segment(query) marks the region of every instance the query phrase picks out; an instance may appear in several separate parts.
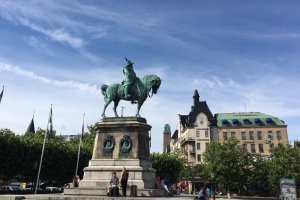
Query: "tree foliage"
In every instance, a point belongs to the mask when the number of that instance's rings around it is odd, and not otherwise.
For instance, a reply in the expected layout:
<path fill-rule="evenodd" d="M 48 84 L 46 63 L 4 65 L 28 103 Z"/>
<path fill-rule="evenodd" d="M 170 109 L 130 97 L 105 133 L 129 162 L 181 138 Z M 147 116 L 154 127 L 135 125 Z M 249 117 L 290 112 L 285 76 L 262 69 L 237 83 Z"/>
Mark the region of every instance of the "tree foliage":
<path fill-rule="evenodd" d="M 255 191 L 260 194 L 265 194 L 273 189 L 279 189 L 279 182 L 281 178 L 292 178 L 296 180 L 296 184 L 300 185 L 300 148 L 294 148 L 290 145 L 284 145 L 280 144 L 272 150 L 273 158 L 271 159 L 266 159 L 259 155 L 252 155 L 243 151 L 239 145 L 237 140 L 231 138 L 223 144 L 219 143 L 211 143 L 204 155 L 205 159 L 205 163 L 204 166 L 206 171 L 214 176 L 214 180 L 219 184 L 227 188 L 229 191 L 234 189 L 239 190 L 243 187 L 247 188 L 248 191 Z"/>
<path fill-rule="evenodd" d="M 300 149 L 298 148 L 294 148 L 290 145 L 285 146 L 280 144 L 275 148 L 273 150 L 273 157 L 270 163 L 269 164 L 269 170 L 268 177 L 270 185 L 273 189 L 279 188 L 279 182 L 281 178 L 286 178 L 295 179 L 296 183 L 296 185 L 300 185 Z"/>
<path fill-rule="evenodd" d="M 214 142 L 210 144 L 204 155 L 206 166 L 207 171 L 213 176 L 215 181 L 226 187 L 228 191 L 233 189 L 238 188 L 246 184 L 245 181 L 250 171 L 249 166 L 249 155 L 244 152 L 243 151 L 239 145 L 238 147 L 238 141 L 232 138 L 228 140 L 223 144 Z"/>
<path fill-rule="evenodd" d="M 179 179 L 181 171 L 184 167 L 184 161 L 181 157 L 176 154 L 171 154 L 161 153 L 163 154 L 157 153 L 152 153 L 150 156 L 150 161 L 151 159 L 153 168 L 157 170 L 156 173 L 156 175 L 160 176 L 162 178 L 169 178 L 172 184 L 173 183 L 177 182 Z"/>
<path fill-rule="evenodd" d="M 0 129 L 0 179 L 4 180 L 19 179 L 25 179 L 28 181 L 34 181 L 37 175 L 38 165 L 40 160 L 45 130 L 38 129 L 36 133 L 32 133 L 20 136 L 7 129 Z M 69 142 L 63 140 L 62 138 L 51 135 L 50 139 L 46 141 L 42 167 L 40 177 L 40 179 L 60 186 L 64 183 L 69 182 L 75 174 L 78 150 L 78 140 L 76 140 Z M 92 156 L 92 144 L 85 143 L 85 141 L 91 142 L 94 135 L 85 133 L 87 140 L 84 140 L 80 156 L 79 168 L 78 172 L 81 177 L 83 174 L 83 168 L 87 166 Z"/>

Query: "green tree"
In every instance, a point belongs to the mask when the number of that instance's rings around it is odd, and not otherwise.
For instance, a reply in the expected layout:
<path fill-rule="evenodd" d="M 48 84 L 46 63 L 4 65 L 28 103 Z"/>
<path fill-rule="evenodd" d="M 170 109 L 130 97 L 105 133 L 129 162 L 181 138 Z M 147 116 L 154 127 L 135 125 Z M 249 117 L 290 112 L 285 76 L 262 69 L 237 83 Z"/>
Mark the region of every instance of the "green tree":
<path fill-rule="evenodd" d="M 298 148 L 294 148 L 290 145 L 285 146 L 281 144 L 278 145 L 278 146 L 274 148 L 272 152 L 273 156 L 272 160 L 270 161 L 268 178 L 270 183 L 270 186 L 275 189 L 279 189 L 279 182 L 281 178 L 291 178 L 295 179 L 297 185 L 299 185 L 300 183 L 300 149 Z"/>
<path fill-rule="evenodd" d="M 267 195 L 270 189 L 268 180 L 269 166 L 269 161 L 265 159 L 261 156 L 260 155 L 256 155 L 254 159 L 250 159 L 250 163 L 249 167 L 250 171 L 247 178 L 245 185 L 247 187 L 247 191 L 251 194 L 255 191 L 256 192 L 260 195 Z"/>
<path fill-rule="evenodd" d="M 195 177 L 201 177 L 202 179 L 206 179 L 208 176 L 206 172 L 205 164 L 198 164 L 194 165 L 187 163 L 185 163 L 183 168 L 180 174 L 180 179 L 183 180 L 188 180 Z"/>
<path fill-rule="evenodd" d="M 27 134 L 22 136 L 16 135 L 11 131 L 7 129 L 0 129 L 0 179 L 4 180 L 21 179 L 25 179 L 29 181 L 35 181 L 37 173 L 37 169 L 34 169 L 34 164 L 39 163 L 42 149 L 45 131 L 41 129 L 37 131 L 37 134 Z M 42 168 L 40 177 L 43 181 L 60 186 L 64 183 L 69 182 L 75 174 L 75 169 L 76 165 L 79 140 L 70 142 L 65 141 L 60 137 L 55 137 L 55 136 L 46 141 L 46 143 Z M 82 150 L 80 156 L 79 168 L 78 172 L 81 177 L 83 174 L 83 168 L 87 166 L 92 156 L 92 149 L 90 144 L 82 145 Z M 87 141 L 91 141 L 94 136 L 91 135 Z"/>
<path fill-rule="evenodd" d="M 153 168 L 157 170 L 156 173 L 156 175 L 160 176 L 162 178 L 169 178 L 172 184 L 178 182 L 180 175 L 180 174 L 184 167 L 184 160 L 176 154 L 171 154 L 161 153 L 163 154 L 157 153 L 151 153 L 150 155 L 150 159 L 152 162 L 152 164 Z"/>
<path fill-rule="evenodd" d="M 227 192 L 228 198 L 230 198 L 230 191 L 234 189 L 238 189 L 245 184 L 246 179 L 247 175 L 250 171 L 249 167 L 249 159 L 250 161 L 249 155 L 244 152 L 238 144 L 238 140 L 231 138 L 224 143 L 224 144 L 213 142 L 208 146 L 208 148 L 204 154 L 204 160 L 206 163 L 206 169 L 208 173 L 212 174 L 216 182 L 220 184 L 226 188 Z"/>
<path fill-rule="evenodd" d="M 20 137 L 16 136 L 11 130 L 7 129 L 0 129 L 0 179 L 4 180 L 8 180 L 12 178 L 12 177 L 16 177 L 21 175 L 20 171 L 20 167 L 23 164 L 21 159 L 19 159 L 20 157 L 20 153 L 22 150 Z"/>

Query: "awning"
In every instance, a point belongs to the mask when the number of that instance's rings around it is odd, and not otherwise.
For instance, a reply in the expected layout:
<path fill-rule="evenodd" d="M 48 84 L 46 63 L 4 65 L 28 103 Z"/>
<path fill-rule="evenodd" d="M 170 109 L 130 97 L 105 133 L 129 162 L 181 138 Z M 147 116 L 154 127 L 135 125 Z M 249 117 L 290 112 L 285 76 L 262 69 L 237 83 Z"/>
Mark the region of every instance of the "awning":
<path fill-rule="evenodd" d="M 227 124 L 228 123 L 227 119 L 222 119 L 222 124 Z"/>
<path fill-rule="evenodd" d="M 266 123 L 268 123 L 272 122 L 272 118 L 267 118 L 265 119 Z"/>
<path fill-rule="evenodd" d="M 238 123 L 238 119 L 232 119 L 232 123 Z"/>

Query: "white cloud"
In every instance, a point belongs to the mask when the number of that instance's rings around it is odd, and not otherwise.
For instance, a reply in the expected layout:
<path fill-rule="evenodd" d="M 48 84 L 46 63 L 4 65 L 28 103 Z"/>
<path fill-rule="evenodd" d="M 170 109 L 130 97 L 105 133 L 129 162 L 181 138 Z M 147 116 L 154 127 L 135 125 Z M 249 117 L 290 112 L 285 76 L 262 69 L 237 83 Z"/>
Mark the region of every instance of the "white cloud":
<path fill-rule="evenodd" d="M 49 51 L 49 46 L 40 40 L 36 37 L 32 36 L 29 37 L 24 39 L 26 40 L 25 41 L 32 47 L 38 50 L 39 51 L 41 51 L 47 53 L 49 55 L 54 56 L 54 51 L 53 53 L 50 49 Z"/>
<path fill-rule="evenodd" d="M 19 75 L 24 76 L 31 79 L 39 81 L 42 83 L 52 85 L 58 87 L 62 87 L 76 89 L 84 92 L 95 93 L 99 92 L 97 86 L 92 84 L 77 82 L 79 81 L 69 80 L 60 80 L 50 79 L 46 77 L 35 74 L 34 72 L 23 69 L 17 66 L 12 66 L 7 64 L 1 63 L 0 64 L 0 70 L 14 73 Z"/>
<path fill-rule="evenodd" d="M 0 14 L 3 18 L 17 25 L 21 24 L 21 25 L 31 29 L 31 30 L 35 31 L 44 35 L 53 41 L 69 46 L 77 50 L 79 53 L 93 62 L 97 62 L 98 60 L 97 56 L 94 55 L 87 50 L 86 51 L 85 46 L 86 42 L 80 37 L 72 35 L 71 33 L 65 30 L 65 28 L 46 28 L 38 24 L 32 22 L 28 19 L 23 17 L 20 15 L 13 15 L 9 13 L 4 12 Z M 36 37 L 35 39 L 31 38 L 34 36 L 31 36 L 29 43 L 29 45 L 34 46 L 34 48 L 41 48 L 45 50 L 45 45 L 38 44 Z M 97 33 L 98 38 L 101 34 L 104 35 L 104 33 L 98 33 L 100 31 L 96 31 L 100 28 L 96 28 L 95 30 Z M 83 23 L 82 26 L 77 28 L 81 31 L 84 27 Z M 47 48 L 45 52 L 49 53 L 50 52 Z"/>
<path fill-rule="evenodd" d="M 82 48 L 84 45 L 84 43 L 82 39 L 81 38 L 70 35 L 69 33 L 61 29 L 53 29 L 55 30 L 46 29 L 39 25 L 32 23 L 28 20 L 23 18 L 18 18 L 17 20 L 23 25 L 32 29 L 33 30 L 43 34 L 47 36 L 53 40 L 58 42 L 65 43 L 69 45 L 74 48 Z"/>

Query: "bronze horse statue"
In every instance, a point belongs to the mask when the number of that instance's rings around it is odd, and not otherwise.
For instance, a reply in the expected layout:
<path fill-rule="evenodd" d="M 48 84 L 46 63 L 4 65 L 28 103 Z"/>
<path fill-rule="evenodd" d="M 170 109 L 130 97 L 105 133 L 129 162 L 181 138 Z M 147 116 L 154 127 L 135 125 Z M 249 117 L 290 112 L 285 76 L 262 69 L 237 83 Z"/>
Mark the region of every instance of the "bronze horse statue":
<path fill-rule="evenodd" d="M 137 108 L 136 117 L 141 117 L 139 113 L 141 107 L 148 96 L 151 98 L 153 94 L 156 94 L 159 88 L 161 83 L 161 79 L 158 76 L 154 75 L 147 75 L 140 79 L 138 78 L 137 77 L 133 85 L 130 90 L 131 96 L 132 97 L 126 98 L 125 97 L 124 88 L 122 84 L 116 83 L 108 86 L 108 85 L 103 84 L 101 87 L 101 91 L 104 97 L 105 104 L 104 107 L 102 114 L 102 118 L 105 118 L 105 111 L 108 105 L 113 101 L 114 105 L 113 109 L 115 114 L 115 117 L 119 117 L 118 116 L 116 109 L 120 100 L 123 99 L 121 100 L 131 101 L 131 103 L 137 103 Z M 152 91 L 152 94 L 149 93 Z"/>

